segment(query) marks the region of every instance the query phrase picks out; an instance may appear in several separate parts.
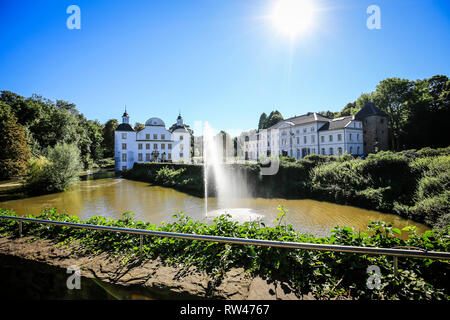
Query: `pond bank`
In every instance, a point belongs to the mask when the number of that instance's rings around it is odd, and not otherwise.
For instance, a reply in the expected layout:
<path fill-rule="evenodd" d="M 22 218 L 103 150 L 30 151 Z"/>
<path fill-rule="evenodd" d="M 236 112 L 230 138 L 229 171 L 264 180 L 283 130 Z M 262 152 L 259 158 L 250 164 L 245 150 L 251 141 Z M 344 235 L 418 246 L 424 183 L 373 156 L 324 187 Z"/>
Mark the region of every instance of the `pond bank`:
<path fill-rule="evenodd" d="M 37 239 L 31 236 L 21 237 L 0 237 L 0 270 L 10 269 L 6 274 L 11 274 L 11 268 L 15 270 L 13 274 L 27 274 L 27 280 L 20 277 L 5 279 L 5 273 L 0 274 L 0 283 L 7 283 L 13 280 L 21 282 L 28 281 L 38 278 L 42 280 L 42 275 L 49 279 L 44 287 L 50 292 L 56 291 L 54 287 L 58 287 L 59 296 L 50 298 L 62 299 L 74 297 L 78 299 L 90 298 L 103 299 L 111 298 L 122 299 L 236 299 L 242 300 L 251 299 L 265 300 L 282 299 L 296 300 L 300 299 L 313 300 L 312 295 L 301 295 L 295 292 L 288 284 L 275 280 L 267 280 L 260 277 L 252 277 L 241 268 L 231 268 L 224 276 L 220 283 L 216 283 L 209 275 L 193 266 L 187 267 L 181 267 L 169 266 L 159 259 L 151 260 L 141 260 L 136 258 L 124 264 L 121 260 L 107 253 L 102 253 L 95 255 L 84 255 L 78 247 L 74 245 L 67 247 L 57 246 L 50 240 Z M 74 265 L 80 267 L 82 279 L 81 285 L 84 290 L 82 294 L 75 289 L 71 291 L 65 287 L 67 278 L 72 274 L 66 273 L 67 268 Z M 14 286 L 31 288 L 23 283 L 14 283 Z M 39 277 L 29 276 L 38 273 Z M 108 294 L 103 293 L 99 288 L 105 290 Z M 11 286 L 1 286 L 6 289 Z"/>

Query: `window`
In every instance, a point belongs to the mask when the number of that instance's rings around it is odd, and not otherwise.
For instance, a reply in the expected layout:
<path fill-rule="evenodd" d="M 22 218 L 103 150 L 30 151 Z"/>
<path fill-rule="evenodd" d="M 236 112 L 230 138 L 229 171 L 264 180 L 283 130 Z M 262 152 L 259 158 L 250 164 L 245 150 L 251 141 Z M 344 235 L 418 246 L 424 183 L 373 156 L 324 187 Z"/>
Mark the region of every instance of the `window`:
<path fill-rule="evenodd" d="M 146 149 L 149 150 L 150 148 L 150 143 L 147 143 L 146 145 Z"/>
<path fill-rule="evenodd" d="M 341 141 L 342 140 L 342 136 L 343 135 L 339 134 L 337 136 L 338 141 Z"/>
<path fill-rule="evenodd" d="M 308 143 L 307 142 L 307 136 L 304 136 L 304 144 Z"/>
<path fill-rule="evenodd" d="M 307 132 L 307 128 L 303 128 L 303 132 L 306 133 Z"/>
<path fill-rule="evenodd" d="M 126 150 L 126 146 L 127 148 L 126 144 L 127 143 L 122 143 L 122 150 Z"/>
<path fill-rule="evenodd" d="M 354 147 L 350 146 L 350 154 L 353 154 L 353 148 Z"/>
<path fill-rule="evenodd" d="M 315 154 L 316 153 L 315 148 L 312 148 L 312 153 Z"/>
<path fill-rule="evenodd" d="M 329 135 L 329 141 L 332 142 L 333 140 L 333 136 L 331 135 Z"/>
<path fill-rule="evenodd" d="M 178 140 L 183 140 L 184 136 L 182 135 L 180 135 L 180 139 Z"/>
<path fill-rule="evenodd" d="M 150 159 L 151 154 L 150 153 L 146 153 L 146 161 L 150 161 L 151 157 Z"/>
<path fill-rule="evenodd" d="M 314 143 L 315 143 L 315 137 L 313 134 L 311 137 L 311 142 Z"/>
<path fill-rule="evenodd" d="M 357 141 L 361 140 L 360 139 L 360 135 L 358 133 L 357 135 Z"/>
<path fill-rule="evenodd" d="M 142 150 L 143 145 L 141 144 L 143 143 L 139 143 L 138 145 L 138 149 L 141 150 Z"/>
<path fill-rule="evenodd" d="M 142 153 L 138 153 L 138 161 L 143 161 L 143 154 Z"/>
<path fill-rule="evenodd" d="M 314 132 L 314 127 L 311 127 L 311 132 Z"/>
<path fill-rule="evenodd" d="M 165 148 L 165 144 L 161 144 L 161 149 L 164 150 Z"/>
<path fill-rule="evenodd" d="M 321 136 L 321 142 L 324 142 L 324 136 Z M 324 149 L 323 148 L 323 150 L 324 150 Z M 323 154 L 324 154 L 324 153 L 323 152 Z"/>
<path fill-rule="evenodd" d="M 322 155 L 325 155 L 325 148 L 322 148 Z"/>
<path fill-rule="evenodd" d="M 297 149 L 296 153 L 297 151 L 297 158 L 300 158 L 300 149 Z"/>
<path fill-rule="evenodd" d="M 352 141 L 352 133 L 350 133 L 349 136 L 349 140 Z"/>
<path fill-rule="evenodd" d="M 360 154 L 360 147 L 358 145 L 357 150 L 357 154 Z"/>
<path fill-rule="evenodd" d="M 183 153 L 180 153 L 180 158 L 183 158 Z"/>
<path fill-rule="evenodd" d="M 335 154 L 333 152 L 333 148 L 329 148 L 329 154 L 331 155 Z"/>
<path fill-rule="evenodd" d="M 126 138 L 127 134 L 126 133 L 122 133 L 122 139 L 126 139 L 127 137 Z"/>
<path fill-rule="evenodd" d="M 122 162 L 126 162 L 127 160 L 127 155 L 128 154 L 124 153 L 122 155 Z"/>
<path fill-rule="evenodd" d="M 153 140 L 157 140 L 157 134 L 153 134 Z"/>
<path fill-rule="evenodd" d="M 180 150 L 183 150 L 184 149 L 184 145 L 182 144 L 180 144 Z"/>
<path fill-rule="evenodd" d="M 297 137 L 297 144 L 300 144 L 299 137 Z"/>
<path fill-rule="evenodd" d="M 171 153 L 168 153 L 168 160 L 171 160 Z"/>
<path fill-rule="evenodd" d="M 146 134 L 146 140 L 150 140 L 150 134 Z"/>
<path fill-rule="evenodd" d="M 341 155 L 342 153 L 342 149 L 340 146 L 338 149 L 338 154 Z"/>
<path fill-rule="evenodd" d="M 161 134 L 161 140 L 165 140 L 165 134 Z"/>
<path fill-rule="evenodd" d="M 168 149 L 171 150 L 172 148 L 172 144 L 169 143 L 168 145 Z"/>
<path fill-rule="evenodd" d="M 156 150 L 158 149 L 158 144 L 155 143 L 153 149 Z"/>
<path fill-rule="evenodd" d="M 380 119 L 380 123 L 383 124 L 384 123 L 384 119 Z"/>

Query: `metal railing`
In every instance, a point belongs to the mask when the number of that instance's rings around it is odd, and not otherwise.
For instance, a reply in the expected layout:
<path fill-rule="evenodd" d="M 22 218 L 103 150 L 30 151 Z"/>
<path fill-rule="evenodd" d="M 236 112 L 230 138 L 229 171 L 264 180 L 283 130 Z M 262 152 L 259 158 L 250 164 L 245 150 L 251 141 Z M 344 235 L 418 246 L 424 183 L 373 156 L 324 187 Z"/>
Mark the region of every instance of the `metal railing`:
<path fill-rule="evenodd" d="M 27 222 L 54 225 L 68 227 L 89 229 L 140 235 L 140 242 L 139 251 L 142 256 L 143 236 L 150 236 L 174 238 L 234 244 L 274 247 L 309 250 L 330 251 L 339 252 L 394 256 L 394 272 L 397 273 L 398 257 L 422 258 L 450 260 L 450 252 L 429 251 L 424 249 L 413 247 L 402 247 L 386 248 L 323 244 L 280 241 L 266 240 L 242 238 L 202 235 L 149 230 L 116 227 L 76 223 L 29 218 L 21 217 L 5 216 L 0 215 L 0 218 L 4 219 L 15 220 L 19 222 L 19 233 L 22 237 L 23 229 L 22 222 Z"/>

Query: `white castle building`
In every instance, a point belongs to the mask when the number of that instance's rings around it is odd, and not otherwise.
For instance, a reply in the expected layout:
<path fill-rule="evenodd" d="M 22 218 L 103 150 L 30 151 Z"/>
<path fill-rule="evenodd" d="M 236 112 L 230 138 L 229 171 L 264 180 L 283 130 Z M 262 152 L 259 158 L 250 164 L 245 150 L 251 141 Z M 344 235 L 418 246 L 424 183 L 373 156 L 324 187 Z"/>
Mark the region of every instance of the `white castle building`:
<path fill-rule="evenodd" d="M 122 118 L 122 122 L 115 131 L 114 153 L 115 155 L 115 167 L 116 171 L 124 171 L 132 168 L 135 162 L 180 162 L 185 163 L 190 161 L 190 146 L 191 134 L 184 124 L 181 115 L 178 116 L 176 124 L 170 131 L 166 129 L 165 124 L 161 119 L 155 117 L 148 119 L 145 123 L 145 128 L 137 133 L 129 123 L 129 116 L 125 110 Z"/>
<path fill-rule="evenodd" d="M 338 155 L 346 153 L 353 155 L 361 155 L 363 152 L 363 130 L 362 121 L 358 120 L 353 116 L 342 117 L 334 119 L 330 119 L 317 113 L 310 112 L 304 115 L 293 117 L 279 122 L 267 129 L 255 130 L 244 133 L 240 136 L 240 142 L 243 147 L 243 152 L 242 157 L 246 160 L 252 160 L 256 161 L 272 155 L 278 154 L 284 156 L 288 156 L 300 159 L 310 154 L 333 155 Z"/>

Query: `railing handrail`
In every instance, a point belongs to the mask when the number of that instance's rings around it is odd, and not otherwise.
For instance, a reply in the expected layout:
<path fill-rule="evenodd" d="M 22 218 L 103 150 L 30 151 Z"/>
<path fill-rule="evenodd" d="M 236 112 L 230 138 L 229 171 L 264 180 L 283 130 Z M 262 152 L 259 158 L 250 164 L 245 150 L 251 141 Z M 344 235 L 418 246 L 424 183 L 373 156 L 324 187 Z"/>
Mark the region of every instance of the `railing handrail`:
<path fill-rule="evenodd" d="M 99 230 L 134 234 L 142 236 L 147 235 L 152 236 L 175 238 L 190 240 L 195 240 L 236 244 L 286 248 L 297 249 L 341 252 L 354 253 L 384 255 L 388 255 L 397 257 L 425 258 L 450 260 L 450 252 L 429 251 L 418 248 L 416 250 L 393 248 L 367 247 L 342 245 L 296 242 L 279 241 L 255 239 L 191 234 L 151 230 L 115 227 L 99 225 L 77 223 L 20 217 L 8 216 L 0 215 L 0 218 L 14 220 L 21 222 L 27 222 L 56 225 L 61 226 Z M 141 248 L 142 246 L 142 237 L 141 238 Z"/>

